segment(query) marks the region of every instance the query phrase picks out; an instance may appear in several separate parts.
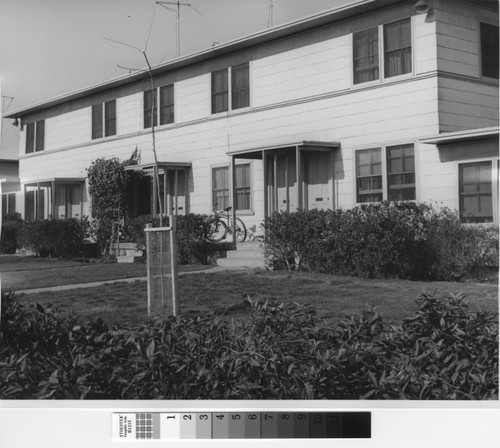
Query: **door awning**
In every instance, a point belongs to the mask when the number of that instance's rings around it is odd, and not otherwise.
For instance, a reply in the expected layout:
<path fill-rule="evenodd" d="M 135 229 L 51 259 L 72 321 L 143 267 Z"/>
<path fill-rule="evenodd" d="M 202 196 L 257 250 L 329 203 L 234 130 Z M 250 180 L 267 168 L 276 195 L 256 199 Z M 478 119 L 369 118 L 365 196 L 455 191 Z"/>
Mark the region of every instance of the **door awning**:
<path fill-rule="evenodd" d="M 294 142 L 262 147 L 254 147 L 246 149 L 241 149 L 227 152 L 228 156 L 233 156 L 237 158 L 250 159 L 261 159 L 263 153 L 268 152 L 294 151 L 298 149 L 308 151 L 331 150 L 340 148 L 340 142 L 309 141 L 297 141 L 299 142 Z"/>
<path fill-rule="evenodd" d="M 499 133 L 499 128 L 497 125 L 496 127 L 480 128 L 453 132 L 443 133 L 433 137 L 421 139 L 420 142 L 428 144 L 433 144 L 439 146 L 457 144 L 482 140 L 489 140 L 498 139 Z"/>
<path fill-rule="evenodd" d="M 85 178 L 63 178 L 55 177 L 57 178 L 52 178 L 36 180 L 23 182 L 24 185 L 29 186 L 35 186 L 39 184 L 61 183 L 81 183 L 85 182 Z"/>
<path fill-rule="evenodd" d="M 145 164 L 127 165 L 124 170 L 143 170 L 145 171 L 154 169 L 155 165 L 157 165 L 159 169 L 170 169 L 189 168 L 193 165 L 189 162 L 159 162 L 156 164 L 153 162 Z"/>

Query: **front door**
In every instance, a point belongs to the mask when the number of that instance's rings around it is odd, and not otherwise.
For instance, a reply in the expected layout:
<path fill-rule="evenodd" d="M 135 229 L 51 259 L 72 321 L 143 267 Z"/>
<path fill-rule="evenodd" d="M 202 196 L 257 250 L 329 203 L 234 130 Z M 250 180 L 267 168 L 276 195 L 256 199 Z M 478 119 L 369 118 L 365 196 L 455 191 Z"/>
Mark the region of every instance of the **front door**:
<path fill-rule="evenodd" d="M 305 173 L 305 198 L 304 207 L 309 210 L 314 209 L 326 210 L 333 208 L 332 195 L 332 164 L 331 160 L 332 154 L 329 152 L 318 152 L 310 152 L 304 157 Z"/>

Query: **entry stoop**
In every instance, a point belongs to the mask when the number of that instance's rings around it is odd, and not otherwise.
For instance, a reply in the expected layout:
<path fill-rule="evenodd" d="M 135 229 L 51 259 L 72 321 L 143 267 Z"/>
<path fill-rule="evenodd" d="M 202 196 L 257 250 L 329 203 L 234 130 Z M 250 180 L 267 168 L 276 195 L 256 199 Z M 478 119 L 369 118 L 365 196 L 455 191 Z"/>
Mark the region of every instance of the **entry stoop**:
<path fill-rule="evenodd" d="M 136 243 L 112 243 L 111 248 L 111 253 L 115 255 L 118 263 L 132 263 L 141 260 L 143 257 L 143 252 L 136 249 Z"/>
<path fill-rule="evenodd" d="M 220 258 L 216 261 L 218 266 L 229 268 L 234 267 L 265 268 L 265 263 L 264 250 L 261 242 L 245 242 L 237 244 L 237 250 L 227 250 L 227 258 Z"/>

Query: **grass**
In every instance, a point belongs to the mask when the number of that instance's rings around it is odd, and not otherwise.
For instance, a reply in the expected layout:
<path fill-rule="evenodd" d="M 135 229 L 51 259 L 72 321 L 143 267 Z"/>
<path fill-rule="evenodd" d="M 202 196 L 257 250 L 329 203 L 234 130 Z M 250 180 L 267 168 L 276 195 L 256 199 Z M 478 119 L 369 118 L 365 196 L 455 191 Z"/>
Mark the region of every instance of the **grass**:
<path fill-rule="evenodd" d="M 82 283 L 141 277 L 147 276 L 146 263 L 140 262 L 125 264 L 96 262 L 95 260 L 89 263 L 68 260 L 19 256 L 5 256 L 0 256 L 0 273 L 3 290 L 13 291 Z M 180 266 L 180 271 L 200 270 L 209 266 L 192 265 L 194 266 Z"/>
<path fill-rule="evenodd" d="M 276 300 L 287 303 L 296 302 L 313 306 L 327 322 L 335 322 L 349 315 L 359 313 L 367 306 L 375 306 L 388 322 L 398 325 L 404 318 L 413 316 L 417 308 L 416 300 L 424 293 L 453 294 L 463 293 L 470 302 L 472 309 L 479 308 L 498 313 L 498 285 L 483 283 L 413 282 L 402 280 L 373 280 L 298 272 L 279 272 L 252 270 L 248 271 L 223 271 L 216 273 L 199 272 L 179 276 L 179 292 L 182 314 L 195 315 L 211 312 L 225 313 L 229 318 L 242 318 L 248 313 L 245 303 L 247 296 L 259 301 Z M 101 318 L 110 324 L 138 323 L 146 319 L 146 281 L 127 284 L 123 283 L 83 289 L 58 292 L 49 292 L 18 296 L 18 300 L 24 303 L 50 304 L 60 307 L 62 312 L 75 312 L 84 320 Z"/>

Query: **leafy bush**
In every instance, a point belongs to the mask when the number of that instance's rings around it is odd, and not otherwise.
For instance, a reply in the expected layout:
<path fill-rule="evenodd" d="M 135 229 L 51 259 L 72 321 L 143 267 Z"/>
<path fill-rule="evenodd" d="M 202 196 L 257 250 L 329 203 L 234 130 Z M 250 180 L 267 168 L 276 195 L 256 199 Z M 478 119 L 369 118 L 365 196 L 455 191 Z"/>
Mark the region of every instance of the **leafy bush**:
<path fill-rule="evenodd" d="M 72 258 L 81 256 L 84 249 L 84 241 L 88 233 L 89 224 L 86 217 L 81 220 L 75 219 L 60 220 L 56 219 L 50 219 L 41 221 L 25 222 L 20 229 L 18 235 L 18 243 L 19 247 L 35 252 L 38 256 L 43 257 L 49 256 L 53 257 Z"/>
<path fill-rule="evenodd" d="M 8 214 L 3 217 L 2 224 L 1 234 L 0 239 L 0 253 L 9 254 L 15 253 L 18 247 L 17 240 L 18 234 L 23 224 L 23 221 L 19 213 Z"/>
<path fill-rule="evenodd" d="M 266 254 L 273 268 L 304 269 L 335 274 L 377 278 L 396 277 L 407 279 L 455 280 L 491 264 L 498 256 L 498 232 L 487 229 L 462 225 L 456 213 L 445 208 L 436 210 L 430 205 L 411 202 L 390 203 L 385 202 L 376 204 L 366 204 L 347 210 L 325 211 L 315 210 L 290 213 L 276 213 L 266 219 L 264 225 L 266 231 L 265 242 Z"/>
<path fill-rule="evenodd" d="M 0 398 L 115 399 L 454 399 L 466 400 L 498 399 L 498 314 L 470 311 L 463 297 L 443 297 L 423 296 L 416 316 L 405 320 L 402 327 L 387 326 L 375 310 L 366 310 L 363 314 L 347 318 L 334 327 L 326 327 L 311 308 L 298 305 L 288 306 L 273 302 L 257 303 L 247 300 L 250 319 L 234 322 L 212 314 L 194 318 L 180 317 L 158 318 L 147 321 L 142 325 L 128 328 L 109 328 L 102 320 L 80 324 L 73 315 L 62 319 L 54 308 L 37 305 L 25 307 L 16 302 L 13 296 L 4 295 L 2 306 L 3 339 L 0 346 Z"/>
<path fill-rule="evenodd" d="M 213 260 L 218 246 L 212 242 L 210 238 L 213 232 L 213 224 L 215 217 L 201 214 L 192 214 L 177 216 L 176 221 L 178 264 L 190 264 L 195 263 L 210 264 Z M 151 223 L 156 228 L 159 224 L 159 219 L 148 216 L 143 216 L 126 220 L 123 232 L 125 242 L 135 242 L 143 251 L 146 246 L 146 241 L 144 229 L 147 223 Z M 164 226 L 169 226 L 167 217 Z"/>

